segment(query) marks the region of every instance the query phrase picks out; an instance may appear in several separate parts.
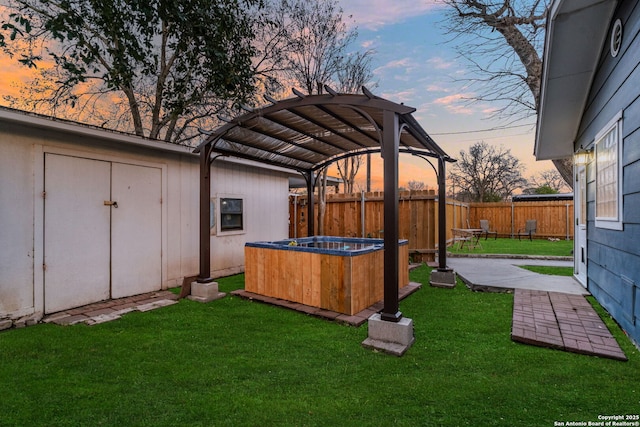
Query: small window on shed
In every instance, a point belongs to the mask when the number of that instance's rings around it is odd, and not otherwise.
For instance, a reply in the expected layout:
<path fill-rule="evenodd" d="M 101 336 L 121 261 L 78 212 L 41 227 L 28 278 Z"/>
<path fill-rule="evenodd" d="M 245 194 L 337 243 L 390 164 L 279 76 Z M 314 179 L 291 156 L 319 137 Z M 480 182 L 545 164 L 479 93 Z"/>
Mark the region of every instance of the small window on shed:
<path fill-rule="evenodd" d="M 219 227 L 221 232 L 236 231 L 243 231 L 245 227 L 244 220 L 244 202 L 243 198 L 221 197 L 220 200 L 220 220 Z"/>

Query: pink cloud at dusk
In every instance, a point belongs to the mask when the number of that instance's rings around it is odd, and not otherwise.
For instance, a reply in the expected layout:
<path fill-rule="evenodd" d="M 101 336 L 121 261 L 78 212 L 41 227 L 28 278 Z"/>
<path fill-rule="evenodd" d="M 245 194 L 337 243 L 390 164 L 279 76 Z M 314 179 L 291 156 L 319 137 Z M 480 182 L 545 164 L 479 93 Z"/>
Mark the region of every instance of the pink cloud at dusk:
<path fill-rule="evenodd" d="M 360 28 L 366 28 L 374 31 L 384 26 L 397 23 L 414 16 L 419 16 L 429 13 L 442 7 L 442 4 L 434 0 L 423 0 L 419 1 L 413 0 L 343 0 L 340 2 L 346 17 L 352 15 L 355 19 L 355 24 Z"/>

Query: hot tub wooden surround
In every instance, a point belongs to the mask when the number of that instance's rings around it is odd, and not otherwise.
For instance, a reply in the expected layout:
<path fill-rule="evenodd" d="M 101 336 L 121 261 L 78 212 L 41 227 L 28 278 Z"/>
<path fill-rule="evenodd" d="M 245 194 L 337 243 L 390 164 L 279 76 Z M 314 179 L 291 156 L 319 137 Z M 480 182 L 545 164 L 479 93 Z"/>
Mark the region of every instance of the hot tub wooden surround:
<path fill-rule="evenodd" d="M 357 313 L 384 298 L 384 252 L 381 239 L 351 239 L 319 237 L 298 239 L 299 246 L 289 246 L 290 240 L 279 242 L 248 243 L 245 247 L 245 291 L 304 304 L 350 315 Z M 401 241 L 399 248 L 399 289 L 409 284 L 408 268 L 408 241 Z M 335 241 L 345 242 L 345 247 L 368 244 L 365 248 L 354 250 L 335 249 Z M 307 247 L 308 241 L 315 242 L 332 242 L 332 249 Z"/>

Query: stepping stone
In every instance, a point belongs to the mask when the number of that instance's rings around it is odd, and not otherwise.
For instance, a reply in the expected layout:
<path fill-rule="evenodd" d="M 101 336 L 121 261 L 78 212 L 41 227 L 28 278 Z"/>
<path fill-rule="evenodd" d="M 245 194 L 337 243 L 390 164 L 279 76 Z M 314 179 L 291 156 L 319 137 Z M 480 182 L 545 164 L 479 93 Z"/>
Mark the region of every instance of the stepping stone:
<path fill-rule="evenodd" d="M 558 349 L 583 354 L 592 355 L 626 361 L 626 356 L 604 323 L 584 296 L 554 292 L 550 292 L 520 289 L 515 289 L 514 294 L 514 305 L 512 323 L 512 340 L 522 343 Z"/>

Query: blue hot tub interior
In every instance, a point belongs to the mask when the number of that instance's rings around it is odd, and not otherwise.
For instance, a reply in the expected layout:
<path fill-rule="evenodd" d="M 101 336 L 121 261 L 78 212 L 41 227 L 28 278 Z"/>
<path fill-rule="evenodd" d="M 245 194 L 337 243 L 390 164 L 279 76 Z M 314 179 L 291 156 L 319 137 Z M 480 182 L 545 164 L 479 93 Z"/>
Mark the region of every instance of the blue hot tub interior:
<path fill-rule="evenodd" d="M 271 242 L 254 242 L 246 243 L 246 246 L 289 250 L 347 256 L 351 256 L 375 251 L 383 248 L 383 239 L 354 238 L 327 236 L 315 236 L 295 239 L 288 239 Z M 406 241 L 401 241 L 400 244 L 406 244 Z"/>

